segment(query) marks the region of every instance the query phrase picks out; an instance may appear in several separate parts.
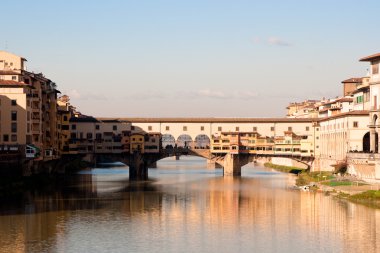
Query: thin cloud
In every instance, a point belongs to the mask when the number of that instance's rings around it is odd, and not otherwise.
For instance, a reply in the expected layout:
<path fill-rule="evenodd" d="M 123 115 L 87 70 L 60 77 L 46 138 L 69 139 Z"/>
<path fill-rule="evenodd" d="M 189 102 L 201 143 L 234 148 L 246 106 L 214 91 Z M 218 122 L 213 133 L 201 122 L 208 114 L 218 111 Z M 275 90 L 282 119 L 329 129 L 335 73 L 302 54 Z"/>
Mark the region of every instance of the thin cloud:
<path fill-rule="evenodd" d="M 259 37 L 256 37 L 252 38 L 252 43 L 257 44 L 264 44 L 272 46 L 277 46 L 288 47 L 293 46 L 293 44 L 280 38 L 273 36 L 274 37 L 265 38 L 263 39 Z"/>
<path fill-rule="evenodd" d="M 254 98 L 258 97 L 258 94 L 254 92 L 248 91 L 237 91 L 229 92 L 217 91 L 213 91 L 209 89 L 204 89 L 206 90 L 199 90 L 197 93 L 198 97 L 206 98 L 225 99 L 243 99 L 245 100 Z"/>
<path fill-rule="evenodd" d="M 76 99 L 80 99 L 81 97 L 80 93 L 75 89 L 71 89 L 73 90 L 70 90 L 66 92 L 69 97 Z"/>
<path fill-rule="evenodd" d="M 269 45 L 278 46 L 292 46 L 292 44 L 288 42 L 277 37 L 269 37 L 267 41 L 267 42 Z"/>
<path fill-rule="evenodd" d="M 197 93 L 198 96 L 201 97 L 215 98 L 220 99 L 225 99 L 229 97 L 223 92 L 221 91 L 213 91 L 209 89 L 204 89 L 206 90 L 199 90 Z"/>
<path fill-rule="evenodd" d="M 71 98 L 79 100 L 108 100 L 108 99 L 104 94 L 88 93 L 81 93 L 77 90 L 75 89 L 73 89 L 66 92 L 65 93 Z"/>

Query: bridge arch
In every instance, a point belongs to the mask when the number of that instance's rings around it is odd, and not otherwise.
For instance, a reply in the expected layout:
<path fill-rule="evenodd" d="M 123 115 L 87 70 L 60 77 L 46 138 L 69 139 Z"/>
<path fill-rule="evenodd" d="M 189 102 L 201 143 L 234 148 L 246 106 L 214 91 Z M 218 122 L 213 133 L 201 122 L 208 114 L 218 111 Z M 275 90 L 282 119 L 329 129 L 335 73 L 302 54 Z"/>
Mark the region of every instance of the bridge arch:
<path fill-rule="evenodd" d="M 194 146 L 194 142 L 191 136 L 187 134 L 183 134 L 179 136 L 178 137 L 176 143 L 177 147 L 181 148 L 192 148 Z"/>
<path fill-rule="evenodd" d="M 168 148 L 172 148 L 175 147 L 176 141 L 175 137 L 173 135 L 169 134 L 163 134 L 161 137 L 162 144 L 161 144 L 164 149 Z"/>
<path fill-rule="evenodd" d="M 194 148 L 197 149 L 205 149 L 210 147 L 211 140 L 210 139 L 208 136 L 209 135 L 202 134 L 200 134 L 196 136 L 194 142 Z"/>

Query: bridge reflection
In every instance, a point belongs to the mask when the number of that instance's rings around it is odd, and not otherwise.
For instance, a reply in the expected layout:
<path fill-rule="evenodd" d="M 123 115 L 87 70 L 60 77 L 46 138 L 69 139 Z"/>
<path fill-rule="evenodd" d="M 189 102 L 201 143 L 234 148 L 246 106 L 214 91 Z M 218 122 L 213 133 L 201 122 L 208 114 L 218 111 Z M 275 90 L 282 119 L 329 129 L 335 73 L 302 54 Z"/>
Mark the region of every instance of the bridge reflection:
<path fill-rule="evenodd" d="M 318 248 L 331 247 L 340 252 L 378 252 L 380 246 L 376 241 L 380 233 L 380 211 L 344 202 L 337 202 L 331 198 L 317 193 L 299 193 L 285 190 L 287 180 L 283 174 L 271 174 L 267 178 L 254 173 L 241 178 L 223 177 L 212 177 L 187 181 L 180 184 L 154 181 L 146 182 L 125 182 L 127 186 L 114 192 L 105 192 L 98 189 L 100 187 L 91 175 L 82 175 L 74 180 L 79 187 L 59 190 L 48 193 L 37 192 L 25 194 L 27 201 L 3 201 L 0 210 L 0 252 L 37 252 L 64 251 L 67 242 L 76 236 L 75 240 L 90 240 L 101 224 L 102 230 L 117 235 L 124 234 L 126 243 L 132 246 L 134 237 L 150 241 L 149 234 L 132 234 L 127 231 L 136 231 L 135 225 L 141 226 L 138 231 L 159 229 L 162 237 L 181 240 L 178 233 L 183 233 L 182 229 L 188 230 L 186 240 L 198 242 L 202 241 L 201 237 L 207 234 L 210 240 L 214 240 L 214 236 L 229 241 L 236 238 L 233 234 L 249 235 L 250 239 L 241 237 L 243 249 L 250 242 L 261 248 L 265 248 L 269 251 L 278 251 L 290 249 L 295 241 L 305 247 Z M 279 241 L 268 240 L 264 238 L 271 238 Z"/>

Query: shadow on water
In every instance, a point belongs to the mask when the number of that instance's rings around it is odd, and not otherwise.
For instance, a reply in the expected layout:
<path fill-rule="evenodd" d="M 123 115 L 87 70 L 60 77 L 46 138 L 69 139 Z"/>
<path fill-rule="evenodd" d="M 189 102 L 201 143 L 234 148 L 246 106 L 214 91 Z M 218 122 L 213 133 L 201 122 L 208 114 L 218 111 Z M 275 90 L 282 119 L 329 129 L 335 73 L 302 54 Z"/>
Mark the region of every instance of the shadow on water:
<path fill-rule="evenodd" d="M 169 196 L 178 192 L 187 191 L 190 186 L 192 190 L 198 191 L 201 190 L 207 191 L 207 188 L 213 181 L 218 180 L 218 184 L 227 184 L 223 180 L 223 171 L 220 169 L 205 169 L 205 160 L 188 157 L 178 161 L 167 159 L 159 162 L 157 169 L 149 169 L 149 180 L 139 182 L 133 181 L 129 181 L 129 171 L 127 166 L 113 166 L 109 164 L 102 168 L 89 168 L 81 171 L 74 175 L 66 175 L 48 183 L 46 181 L 44 187 L 40 187 L 14 195 L 0 197 L 1 204 L 0 215 L 21 214 L 28 214 L 46 212 L 77 210 L 88 210 L 101 209 L 106 207 L 114 202 L 129 200 L 140 201 L 136 197 L 138 192 L 139 198 L 144 198 L 144 194 L 153 194 L 159 199 L 158 203 L 160 202 L 163 195 Z M 248 170 L 243 174 L 249 178 L 271 176 L 277 174 L 265 171 L 256 171 Z M 244 182 L 244 178 L 235 178 L 232 180 L 236 183 Z M 197 187 L 203 185 L 207 187 Z"/>

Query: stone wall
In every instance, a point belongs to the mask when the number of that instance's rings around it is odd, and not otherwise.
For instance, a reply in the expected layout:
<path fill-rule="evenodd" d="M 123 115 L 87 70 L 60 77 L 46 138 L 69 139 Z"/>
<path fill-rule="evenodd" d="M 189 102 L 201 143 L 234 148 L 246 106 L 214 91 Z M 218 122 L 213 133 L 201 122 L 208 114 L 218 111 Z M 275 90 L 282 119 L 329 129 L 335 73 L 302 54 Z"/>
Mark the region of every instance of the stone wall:
<path fill-rule="evenodd" d="M 380 154 L 358 153 L 348 153 L 347 156 L 348 169 L 347 171 L 348 173 L 356 176 L 360 179 L 368 181 L 375 181 L 380 182 Z"/>

